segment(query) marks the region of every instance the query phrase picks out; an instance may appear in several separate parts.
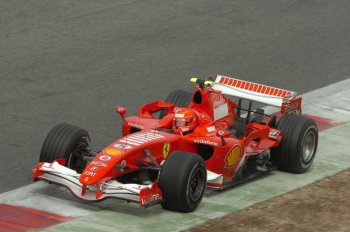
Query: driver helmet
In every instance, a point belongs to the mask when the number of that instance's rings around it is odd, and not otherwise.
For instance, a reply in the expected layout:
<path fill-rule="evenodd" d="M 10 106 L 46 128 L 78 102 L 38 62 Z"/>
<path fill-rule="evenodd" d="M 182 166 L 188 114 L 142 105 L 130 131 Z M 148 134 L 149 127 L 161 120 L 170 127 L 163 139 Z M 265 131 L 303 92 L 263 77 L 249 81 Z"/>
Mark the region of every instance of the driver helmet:
<path fill-rule="evenodd" d="M 195 129 L 197 122 L 195 112 L 192 110 L 184 108 L 177 108 L 175 111 L 175 115 L 173 125 L 173 129 L 182 133 L 186 133 L 191 132 Z"/>

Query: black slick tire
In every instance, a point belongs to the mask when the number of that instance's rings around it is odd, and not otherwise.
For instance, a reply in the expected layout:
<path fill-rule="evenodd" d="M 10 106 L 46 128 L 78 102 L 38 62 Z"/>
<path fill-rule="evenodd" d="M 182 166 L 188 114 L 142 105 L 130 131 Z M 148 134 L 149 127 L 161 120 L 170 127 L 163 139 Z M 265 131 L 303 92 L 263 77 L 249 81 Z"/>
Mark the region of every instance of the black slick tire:
<path fill-rule="evenodd" d="M 185 212 L 185 213 L 194 211 L 199 205 L 202 199 L 205 189 L 207 177 L 207 174 L 204 161 L 199 155 L 183 152 L 175 151 L 166 159 L 160 172 L 159 181 L 159 186 L 163 195 L 162 207 L 168 210 L 180 212 Z"/>
<path fill-rule="evenodd" d="M 192 99 L 192 93 L 188 91 L 182 90 L 173 90 L 168 96 L 165 101 L 166 102 L 176 105 L 176 106 L 185 108 L 188 107 Z M 166 111 L 162 110 L 160 114 L 160 118 L 162 118 L 166 115 Z"/>
<path fill-rule="evenodd" d="M 276 128 L 283 131 L 282 139 L 280 144 L 278 147 L 271 149 L 271 158 L 272 164 L 276 165 L 278 169 L 284 171 L 294 173 L 305 173 L 311 166 L 315 157 L 317 149 L 318 141 L 318 129 L 316 124 L 314 120 L 300 115 L 289 114 L 281 117 L 281 118 L 277 123 Z"/>
<path fill-rule="evenodd" d="M 64 124 L 59 124 L 52 128 L 48 134 L 43 144 L 40 155 L 39 162 L 47 162 L 51 163 L 56 159 L 65 158 L 65 166 L 73 169 L 77 171 L 81 168 L 82 157 L 80 157 L 81 149 L 86 148 L 90 145 L 90 138 L 88 132 L 78 127 L 69 124 L 63 123 Z"/>

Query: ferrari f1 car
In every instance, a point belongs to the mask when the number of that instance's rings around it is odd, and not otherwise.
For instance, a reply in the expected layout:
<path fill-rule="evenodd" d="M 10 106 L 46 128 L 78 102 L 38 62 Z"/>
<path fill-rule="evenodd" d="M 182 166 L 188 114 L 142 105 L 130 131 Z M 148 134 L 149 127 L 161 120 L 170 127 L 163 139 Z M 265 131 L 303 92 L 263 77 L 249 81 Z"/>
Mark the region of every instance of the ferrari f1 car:
<path fill-rule="evenodd" d="M 145 207 L 160 203 L 164 209 L 181 212 L 190 212 L 195 210 L 200 203 L 206 187 L 220 190 L 268 173 L 275 168 L 292 173 L 304 173 L 310 168 L 315 157 L 318 140 L 318 128 L 313 120 L 301 115 L 301 99 L 295 92 L 219 75 L 204 81 L 193 77 L 191 81 L 198 84 L 193 93 L 181 90 L 172 91 L 165 101 L 157 101 L 141 106 L 137 116 L 125 117 L 126 107 L 116 106 L 116 111 L 123 120 L 122 129 L 123 137 L 99 151 L 95 151 L 90 148 L 90 137 L 86 131 L 70 124 L 59 124 L 49 132 L 43 144 L 38 165 L 33 170 L 33 179 L 65 186 L 77 197 L 84 200 L 94 202 L 110 198 L 116 198 L 137 203 Z M 279 112 L 267 115 L 262 108 L 252 109 L 252 102 L 258 102 L 279 108 Z M 243 103 L 249 103 L 247 107 L 243 107 Z"/>

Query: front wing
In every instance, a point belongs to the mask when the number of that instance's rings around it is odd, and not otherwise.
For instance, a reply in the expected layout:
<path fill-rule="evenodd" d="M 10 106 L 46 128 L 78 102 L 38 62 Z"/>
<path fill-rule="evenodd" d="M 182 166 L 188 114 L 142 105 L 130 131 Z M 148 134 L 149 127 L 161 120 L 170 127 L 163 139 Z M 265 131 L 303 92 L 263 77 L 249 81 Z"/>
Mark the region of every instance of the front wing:
<path fill-rule="evenodd" d="M 33 180 L 43 180 L 50 183 L 53 183 L 64 186 L 69 189 L 72 193 L 74 195 L 80 199 L 91 202 L 96 202 L 104 200 L 108 198 L 114 198 L 124 200 L 131 202 L 139 203 L 141 207 L 147 207 L 158 203 L 162 200 L 162 195 L 157 183 L 157 181 L 150 185 L 128 184 L 124 184 L 114 180 L 105 181 L 96 185 L 90 185 L 86 186 L 81 184 L 79 180 L 80 176 L 77 172 L 62 165 L 57 162 L 51 163 L 39 163 L 36 168 L 33 169 Z"/>

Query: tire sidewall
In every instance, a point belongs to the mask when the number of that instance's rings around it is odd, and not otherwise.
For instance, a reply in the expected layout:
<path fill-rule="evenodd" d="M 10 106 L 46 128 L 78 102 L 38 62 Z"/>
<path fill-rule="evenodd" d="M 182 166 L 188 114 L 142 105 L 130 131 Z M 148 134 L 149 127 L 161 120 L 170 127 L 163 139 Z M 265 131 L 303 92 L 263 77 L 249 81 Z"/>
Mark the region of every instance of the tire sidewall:
<path fill-rule="evenodd" d="M 298 158 L 298 162 L 303 170 L 306 170 L 310 168 L 312 164 L 316 154 L 317 150 L 318 142 L 317 129 L 316 125 L 311 124 L 303 130 L 303 136 L 300 136 L 300 140 L 298 144 L 298 153 L 300 154 Z M 306 138 L 309 133 L 314 133 L 315 139 L 315 146 L 313 152 L 309 161 L 305 162 L 303 155 L 303 146 Z"/>
<path fill-rule="evenodd" d="M 187 179 L 185 192 L 187 201 L 187 204 L 193 209 L 197 208 L 201 201 L 205 190 L 206 181 L 206 177 L 205 168 L 202 163 L 201 163 L 197 161 L 193 165 L 189 170 L 189 174 L 187 175 L 186 175 L 188 179 Z M 194 175 L 198 172 L 196 171 L 200 171 L 202 174 L 202 179 L 203 177 L 202 184 L 203 185 L 201 191 L 201 192 L 198 198 L 194 202 L 193 200 L 190 196 L 191 181 L 193 176 Z"/>
<path fill-rule="evenodd" d="M 310 118 L 300 115 L 289 114 L 283 116 L 278 122 L 276 128 L 283 132 L 281 143 L 276 147 L 272 149 L 270 155 L 272 164 L 278 166 L 276 167 L 280 170 L 298 174 L 304 173 L 311 167 L 316 155 L 318 142 L 318 129 L 316 124 L 314 120 Z M 303 146 L 306 138 L 309 133 L 313 133 L 315 137 L 314 145 L 314 149 L 312 154 L 308 161 L 305 161 L 304 158 Z"/>

